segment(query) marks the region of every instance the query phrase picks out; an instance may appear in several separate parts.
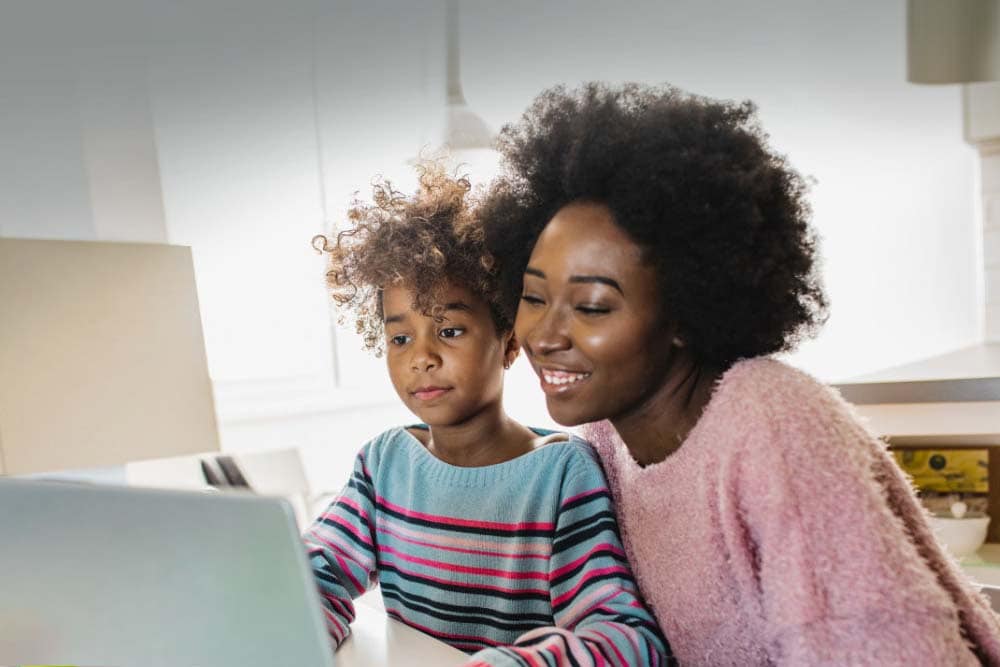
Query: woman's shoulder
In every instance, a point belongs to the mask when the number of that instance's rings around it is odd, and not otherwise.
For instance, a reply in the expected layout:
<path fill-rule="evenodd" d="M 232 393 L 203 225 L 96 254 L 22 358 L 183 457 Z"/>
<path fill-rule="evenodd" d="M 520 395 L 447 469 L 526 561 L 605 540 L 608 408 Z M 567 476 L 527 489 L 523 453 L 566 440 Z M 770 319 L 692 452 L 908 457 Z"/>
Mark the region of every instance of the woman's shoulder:
<path fill-rule="evenodd" d="M 714 425 L 737 426 L 732 430 L 746 434 L 757 434 L 752 439 L 758 454 L 771 450 L 780 456 L 809 457 L 841 456 L 848 443 L 867 443 L 865 447 L 849 447 L 859 455 L 877 449 L 876 439 L 854 408 L 843 399 L 837 391 L 805 372 L 773 358 L 763 357 L 738 362 L 724 374 L 719 383 L 710 409 Z"/>
<path fill-rule="evenodd" d="M 821 382 L 805 372 L 773 357 L 762 356 L 736 361 L 722 376 L 719 383 L 720 389 L 725 387 L 738 388 L 743 391 L 753 391 L 761 393 L 768 393 L 776 386 L 785 386 L 799 390 L 806 389 L 812 390 L 822 386 Z"/>
<path fill-rule="evenodd" d="M 778 415 L 792 415 L 800 413 L 814 413 L 818 406 L 829 412 L 848 414 L 851 410 L 836 391 L 808 373 L 772 357 L 758 357 L 739 361 L 727 370 L 720 379 L 715 391 L 714 402 L 741 412 L 763 412 L 771 419 Z"/>

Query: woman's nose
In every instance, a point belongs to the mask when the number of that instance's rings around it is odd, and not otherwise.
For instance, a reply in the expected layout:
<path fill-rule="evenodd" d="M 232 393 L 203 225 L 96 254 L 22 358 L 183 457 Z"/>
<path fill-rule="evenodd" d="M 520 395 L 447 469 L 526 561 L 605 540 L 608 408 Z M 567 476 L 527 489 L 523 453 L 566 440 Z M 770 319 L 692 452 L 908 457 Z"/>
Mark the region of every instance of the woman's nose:
<path fill-rule="evenodd" d="M 529 352 L 538 355 L 545 355 L 570 348 L 571 341 L 568 335 L 565 319 L 556 309 L 550 309 L 536 320 L 525 338 L 525 344 Z"/>

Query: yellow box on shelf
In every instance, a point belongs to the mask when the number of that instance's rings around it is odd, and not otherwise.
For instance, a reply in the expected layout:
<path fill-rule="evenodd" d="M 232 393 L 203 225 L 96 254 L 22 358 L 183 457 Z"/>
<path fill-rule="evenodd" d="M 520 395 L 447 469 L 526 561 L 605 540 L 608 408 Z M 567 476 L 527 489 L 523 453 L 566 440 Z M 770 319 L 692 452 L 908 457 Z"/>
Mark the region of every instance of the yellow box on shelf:
<path fill-rule="evenodd" d="M 894 455 L 901 468 L 913 478 L 914 483 L 920 490 L 947 493 L 987 493 L 989 489 L 988 473 L 989 461 L 989 449 L 955 449 L 943 448 L 941 449 L 906 449 L 894 450 Z"/>

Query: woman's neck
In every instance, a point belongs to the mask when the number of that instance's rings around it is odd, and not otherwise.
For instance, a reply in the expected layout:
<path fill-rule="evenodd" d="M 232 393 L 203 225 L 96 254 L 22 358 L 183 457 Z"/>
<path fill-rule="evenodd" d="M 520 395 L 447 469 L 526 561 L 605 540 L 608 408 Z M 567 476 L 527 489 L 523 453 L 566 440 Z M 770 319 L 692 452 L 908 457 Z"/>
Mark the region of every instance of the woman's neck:
<path fill-rule="evenodd" d="M 698 364 L 691 359 L 683 359 L 672 367 L 659 389 L 647 400 L 629 412 L 610 420 L 637 463 L 644 467 L 664 460 L 679 448 L 697 423 L 710 399 L 721 373 Z"/>
<path fill-rule="evenodd" d="M 429 451 L 444 462 L 461 467 L 477 467 L 497 464 L 510 460 L 534 449 L 536 436 L 532 431 L 513 420 L 504 413 L 501 406 L 497 404 L 488 408 L 459 424 L 431 426 L 424 444 Z"/>

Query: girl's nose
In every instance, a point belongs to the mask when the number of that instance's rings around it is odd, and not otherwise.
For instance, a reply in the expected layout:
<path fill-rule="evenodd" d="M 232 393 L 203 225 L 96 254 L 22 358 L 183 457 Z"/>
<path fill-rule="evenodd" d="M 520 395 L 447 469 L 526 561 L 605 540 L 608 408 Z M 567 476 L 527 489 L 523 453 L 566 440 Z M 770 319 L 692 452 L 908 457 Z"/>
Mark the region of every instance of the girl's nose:
<path fill-rule="evenodd" d="M 427 372 L 440 367 L 441 363 L 441 359 L 435 350 L 432 344 L 422 343 L 415 343 L 411 355 L 411 369 L 420 372 Z"/>

